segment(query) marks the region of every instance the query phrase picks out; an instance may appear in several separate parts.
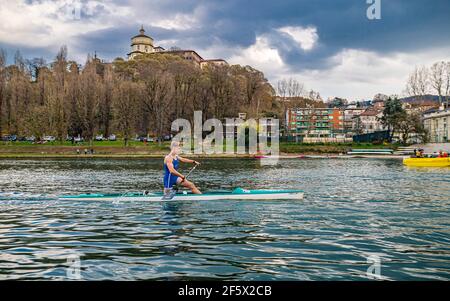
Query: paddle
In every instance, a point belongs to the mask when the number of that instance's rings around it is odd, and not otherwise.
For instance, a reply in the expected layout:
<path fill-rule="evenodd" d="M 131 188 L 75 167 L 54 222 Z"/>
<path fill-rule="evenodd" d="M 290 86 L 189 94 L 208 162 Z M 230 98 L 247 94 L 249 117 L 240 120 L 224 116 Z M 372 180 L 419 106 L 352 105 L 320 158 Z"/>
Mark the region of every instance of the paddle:
<path fill-rule="evenodd" d="M 196 163 L 191 169 L 185 177 L 185 181 L 187 179 L 190 174 L 194 171 L 199 164 Z"/>

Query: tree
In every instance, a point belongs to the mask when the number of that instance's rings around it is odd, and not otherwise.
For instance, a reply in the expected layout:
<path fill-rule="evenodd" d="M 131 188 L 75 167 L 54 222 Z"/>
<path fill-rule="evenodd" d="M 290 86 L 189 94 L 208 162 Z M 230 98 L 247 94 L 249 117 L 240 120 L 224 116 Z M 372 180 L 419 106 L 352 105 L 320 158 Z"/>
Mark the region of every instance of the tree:
<path fill-rule="evenodd" d="M 139 97 L 139 88 L 138 84 L 127 81 L 123 82 L 119 82 L 114 88 L 112 107 L 116 127 L 120 132 L 124 138 L 124 145 L 127 146 L 130 138 L 133 133 L 133 129 L 135 128 L 135 124 L 138 107 Z"/>
<path fill-rule="evenodd" d="M 269 108 L 268 104 L 272 102 L 275 92 L 273 88 L 269 83 L 262 72 L 249 66 L 242 67 L 237 65 L 231 67 L 231 71 L 234 76 L 240 82 L 239 86 L 243 92 L 239 94 L 243 97 L 243 105 L 247 108 L 248 115 L 255 117 L 259 117 L 260 113 Z M 287 92 L 289 96 L 293 93 L 297 93 L 298 85 L 292 79 L 287 86 Z M 222 72 L 228 72 L 227 67 L 222 68 Z M 234 80 L 230 76 L 226 76 L 232 81 Z M 236 88 L 235 92 L 238 92 Z"/>
<path fill-rule="evenodd" d="M 65 106 L 68 112 L 67 115 L 67 131 L 69 136 L 74 137 L 83 136 L 84 127 L 82 113 L 82 108 L 80 108 L 81 93 L 81 89 L 80 87 L 81 83 L 80 78 L 80 71 L 76 63 L 70 62 L 69 72 L 67 76 L 67 85 L 65 101 Z"/>
<path fill-rule="evenodd" d="M 88 60 L 84 69 L 80 76 L 80 97 L 78 100 L 78 109 L 80 113 L 79 115 L 81 119 L 83 132 L 83 136 L 89 140 L 91 145 L 94 137 L 99 114 L 100 96 L 102 92 L 102 84 L 100 75 L 97 74 L 97 66 L 98 62 L 95 60 Z"/>
<path fill-rule="evenodd" d="M 6 62 L 6 52 L 2 49 L 0 49 L 0 138 L 2 134 L 3 110 L 3 106 L 6 90 L 6 76 L 5 72 Z"/>
<path fill-rule="evenodd" d="M 423 142 L 427 142 L 425 138 L 427 133 L 422 122 L 420 114 L 416 113 L 411 113 L 409 114 L 405 112 L 400 114 L 398 118 L 398 130 L 400 134 L 400 139 L 403 144 L 407 144 L 413 133 L 417 134 Z"/>
<path fill-rule="evenodd" d="M 447 108 L 449 107 L 450 95 L 450 62 L 447 62 L 445 66 L 445 82 L 444 80 L 445 86 L 444 84 L 445 89 L 444 89 L 446 101 Z"/>
<path fill-rule="evenodd" d="M 185 61 L 180 58 L 180 59 L 169 62 L 168 67 L 169 72 L 174 75 L 174 83 L 175 119 L 180 118 L 184 116 L 193 114 L 193 104 L 197 93 L 196 88 L 198 84 L 200 73 L 198 69 L 189 62 Z"/>
<path fill-rule="evenodd" d="M 439 103 L 442 104 L 443 102 L 443 95 L 446 91 L 445 90 L 446 80 L 445 75 L 446 77 L 446 69 L 447 65 L 448 64 L 443 61 L 433 64 L 430 70 L 430 82 L 431 86 L 437 94 L 439 97 Z"/>
<path fill-rule="evenodd" d="M 6 120 L 7 130 L 9 134 L 19 134 L 23 128 L 23 117 L 31 104 L 32 88 L 29 77 L 24 68 L 22 70 L 21 62 L 22 60 L 20 55 L 16 54 L 18 65 L 7 66 L 6 71 L 7 82 L 5 99 L 6 105 Z"/>
<path fill-rule="evenodd" d="M 414 71 L 410 75 L 407 82 L 406 90 L 407 94 L 411 96 L 415 96 L 422 100 L 423 96 L 427 94 L 429 90 L 429 73 L 428 69 L 424 66 L 421 67 L 416 67 Z"/>
<path fill-rule="evenodd" d="M 65 108 L 65 93 L 67 70 L 67 47 L 62 45 L 56 57 L 56 61 L 53 64 L 52 70 L 54 79 L 54 83 L 49 91 L 49 94 L 47 100 L 47 104 L 49 111 L 49 122 L 51 126 L 49 128 L 56 136 L 61 144 L 67 132 L 67 112 Z"/>
<path fill-rule="evenodd" d="M 287 80 L 285 79 L 281 79 L 283 80 L 278 81 L 277 86 L 277 95 L 281 97 L 283 101 L 286 101 L 287 94 L 288 88 Z"/>
<path fill-rule="evenodd" d="M 389 98 L 386 102 L 383 112 L 383 116 L 380 118 L 380 122 L 381 122 L 383 126 L 388 128 L 390 135 L 389 141 L 392 141 L 393 136 L 399 126 L 400 121 L 404 118 L 404 114 L 406 114 L 405 110 L 403 109 L 401 101 L 395 98 L 393 99 Z"/>
<path fill-rule="evenodd" d="M 163 136 L 168 133 L 170 129 L 169 118 L 172 114 L 171 110 L 174 110 L 174 105 L 170 102 L 173 100 L 174 88 L 173 76 L 164 67 L 166 58 L 158 58 L 161 60 L 158 60 L 153 57 L 144 55 L 139 57 L 137 64 L 137 69 L 139 73 L 138 82 L 142 84 L 142 93 L 141 106 L 143 111 L 150 116 L 152 116 L 151 124 L 155 130 L 159 142 L 163 141 Z"/>
<path fill-rule="evenodd" d="M 98 128 L 107 138 L 110 134 L 111 122 L 112 117 L 112 108 L 113 88 L 117 83 L 115 74 L 111 66 L 106 66 L 104 71 L 103 78 L 99 80 L 99 96 L 98 119 Z"/>
<path fill-rule="evenodd" d="M 323 100 L 321 96 L 320 97 L 320 93 L 313 90 L 309 90 L 311 91 L 308 94 L 308 98 L 311 100 L 318 102 L 323 102 Z"/>
<path fill-rule="evenodd" d="M 31 75 L 31 78 L 36 82 L 39 76 L 39 72 L 46 66 L 46 61 L 42 58 L 34 58 L 31 60 L 26 60 L 27 67 L 28 71 Z"/>
<path fill-rule="evenodd" d="M 300 97 L 304 96 L 305 90 L 304 84 L 294 79 L 290 78 L 287 83 L 287 91 L 290 98 L 299 97 Z"/>
<path fill-rule="evenodd" d="M 345 99 L 336 97 L 334 98 L 328 102 L 328 107 L 333 108 L 341 108 L 347 105 L 348 103 L 349 102 Z"/>
<path fill-rule="evenodd" d="M 376 94 L 373 98 L 373 101 L 387 101 L 389 98 L 389 96 L 381 93 Z"/>
<path fill-rule="evenodd" d="M 40 106 L 38 105 L 31 108 L 27 113 L 24 120 L 25 125 L 25 129 L 23 133 L 34 136 L 37 139 L 41 139 L 48 129 L 48 124 L 46 115 L 48 112 L 46 106 Z"/>

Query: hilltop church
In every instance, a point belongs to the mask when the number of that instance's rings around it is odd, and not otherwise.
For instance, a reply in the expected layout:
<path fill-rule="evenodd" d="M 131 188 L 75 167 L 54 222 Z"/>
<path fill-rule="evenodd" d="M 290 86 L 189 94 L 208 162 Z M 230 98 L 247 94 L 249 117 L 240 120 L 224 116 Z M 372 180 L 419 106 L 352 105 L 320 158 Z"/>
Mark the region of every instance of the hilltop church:
<path fill-rule="evenodd" d="M 146 35 L 143 26 L 142 26 L 139 32 L 139 34 L 131 38 L 131 51 L 128 55 L 128 60 L 133 60 L 136 56 L 144 54 L 153 53 L 162 53 L 178 55 L 186 60 L 192 61 L 197 67 L 203 68 L 209 65 L 213 65 L 218 66 L 229 65 L 226 61 L 222 59 L 203 59 L 196 51 L 192 50 L 180 50 L 176 49 L 166 50 L 162 47 L 158 46 L 154 46 L 154 40 L 150 36 Z"/>

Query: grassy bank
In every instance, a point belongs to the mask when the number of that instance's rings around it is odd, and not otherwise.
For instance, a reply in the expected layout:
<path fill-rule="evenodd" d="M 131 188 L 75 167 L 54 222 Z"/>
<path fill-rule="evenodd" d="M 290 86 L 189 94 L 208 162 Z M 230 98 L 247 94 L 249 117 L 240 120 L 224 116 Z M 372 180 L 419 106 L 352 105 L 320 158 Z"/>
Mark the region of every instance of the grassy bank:
<path fill-rule="evenodd" d="M 81 143 L 72 145 L 70 142 L 58 143 L 60 142 L 54 142 L 43 144 L 33 144 L 29 142 L 11 142 L 7 143 L 3 142 L 0 145 L 0 157 L 52 157 L 56 156 L 65 157 L 93 156 L 102 157 L 115 156 L 119 157 L 124 156 L 161 156 L 169 151 L 169 143 L 164 143 L 160 145 L 157 143 L 149 143 L 146 145 L 141 142 L 130 142 L 129 146 L 125 147 L 123 142 L 115 141 L 102 141 L 100 142 L 94 141 L 91 147 L 88 143 Z M 95 151 L 92 155 L 91 150 Z"/>
<path fill-rule="evenodd" d="M 54 142 L 43 144 L 33 144 L 29 142 L 0 142 L 0 158 L 28 158 L 50 157 L 73 158 L 85 157 L 118 158 L 130 158 L 161 157 L 169 151 L 170 142 L 165 142 L 160 145 L 157 143 L 149 143 L 146 145 L 141 142 L 131 141 L 128 147 L 124 146 L 122 141 L 94 141 L 92 147 L 87 143 L 83 143 L 72 145 L 71 142 Z M 398 145 L 379 145 L 360 143 L 330 143 L 326 144 L 322 143 L 315 144 L 289 143 L 282 142 L 280 145 L 280 154 L 334 154 L 345 153 L 351 149 L 372 149 L 389 148 L 396 149 Z M 230 155 L 212 155 L 212 157 L 230 157 Z M 94 149 L 93 155 L 89 150 Z"/>

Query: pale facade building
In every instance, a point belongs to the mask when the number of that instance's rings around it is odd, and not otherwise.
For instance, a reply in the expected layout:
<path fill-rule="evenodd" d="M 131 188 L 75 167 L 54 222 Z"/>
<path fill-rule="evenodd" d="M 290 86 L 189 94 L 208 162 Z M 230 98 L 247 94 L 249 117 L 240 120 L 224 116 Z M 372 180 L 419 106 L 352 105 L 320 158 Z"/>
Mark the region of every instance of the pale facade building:
<path fill-rule="evenodd" d="M 355 123 L 355 129 L 361 129 L 364 134 L 371 133 L 379 131 L 383 131 L 387 129 L 381 124 L 380 118 L 381 119 L 383 115 L 383 111 L 379 109 L 375 108 L 369 108 L 362 113 L 354 117 Z"/>
<path fill-rule="evenodd" d="M 128 55 L 128 59 L 132 60 L 133 59 L 137 56 L 142 54 L 151 53 L 155 52 L 154 43 L 153 45 L 154 41 L 150 36 L 145 35 L 145 31 L 143 27 L 143 25 L 140 30 L 140 34 L 135 36 L 131 39 L 131 51 Z"/>
<path fill-rule="evenodd" d="M 363 108 L 356 108 L 356 106 L 347 106 L 349 107 L 345 108 L 343 113 L 344 117 L 344 130 L 346 134 L 346 136 L 351 137 L 356 134 L 355 129 L 356 128 L 355 123 L 355 118 L 364 112 L 366 110 Z"/>
<path fill-rule="evenodd" d="M 430 142 L 435 143 L 443 143 L 450 142 L 449 131 L 450 133 L 450 109 L 444 110 L 441 106 L 441 110 L 435 112 L 429 113 L 423 115 L 424 128 L 428 131 Z"/>

